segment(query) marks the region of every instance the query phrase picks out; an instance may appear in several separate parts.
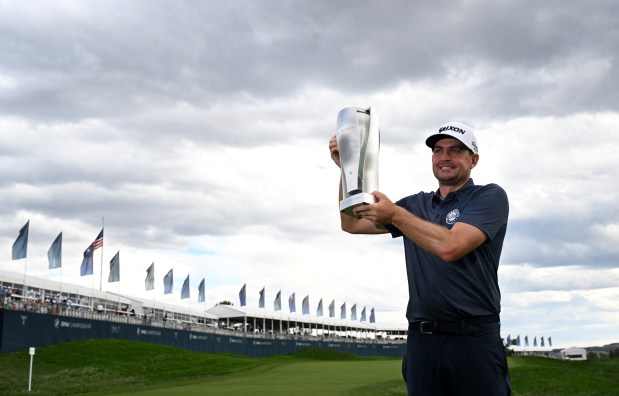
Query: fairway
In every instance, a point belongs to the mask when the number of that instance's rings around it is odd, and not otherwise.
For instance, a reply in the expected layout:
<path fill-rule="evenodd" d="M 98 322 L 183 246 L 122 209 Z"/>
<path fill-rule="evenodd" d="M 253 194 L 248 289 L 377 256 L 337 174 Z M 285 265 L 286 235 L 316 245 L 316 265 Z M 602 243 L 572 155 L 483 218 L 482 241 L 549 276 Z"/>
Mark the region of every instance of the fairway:
<path fill-rule="evenodd" d="M 242 373 L 216 377 L 200 382 L 187 385 L 140 391 L 132 391 L 124 393 L 113 393 L 117 395 L 250 395 L 254 396 L 269 395 L 359 395 L 363 394 L 382 395 L 405 395 L 405 389 L 401 374 L 401 362 L 397 360 L 375 360 L 377 361 L 337 362 L 307 362 L 273 363 Z"/>

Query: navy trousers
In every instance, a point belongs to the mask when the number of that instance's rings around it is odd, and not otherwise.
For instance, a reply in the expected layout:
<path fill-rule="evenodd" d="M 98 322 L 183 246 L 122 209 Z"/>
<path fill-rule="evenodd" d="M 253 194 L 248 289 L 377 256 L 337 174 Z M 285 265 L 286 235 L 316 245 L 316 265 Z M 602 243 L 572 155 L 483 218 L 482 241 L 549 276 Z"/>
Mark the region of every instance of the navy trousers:
<path fill-rule="evenodd" d="M 423 334 L 412 331 L 408 331 L 407 347 L 402 369 L 409 396 L 511 396 L 511 387 L 505 351 L 500 336 L 500 323 L 477 325 L 477 333 L 472 335 L 450 334 Z"/>

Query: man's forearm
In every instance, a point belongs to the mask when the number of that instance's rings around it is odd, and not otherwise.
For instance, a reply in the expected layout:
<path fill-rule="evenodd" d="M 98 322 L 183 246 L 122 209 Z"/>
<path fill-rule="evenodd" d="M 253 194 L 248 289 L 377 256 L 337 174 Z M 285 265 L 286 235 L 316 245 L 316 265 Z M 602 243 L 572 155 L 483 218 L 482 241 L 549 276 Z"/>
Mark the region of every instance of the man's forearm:
<path fill-rule="evenodd" d="M 353 233 L 355 224 L 359 219 L 351 217 L 352 216 L 347 215 L 340 211 L 341 229 L 346 232 Z M 339 188 L 338 203 L 338 211 L 339 209 L 339 203 L 343 200 L 343 196 L 342 183 L 340 178 Z"/>
<path fill-rule="evenodd" d="M 457 223 L 450 229 L 420 218 L 411 213 L 404 208 L 398 207 L 393 217 L 392 225 L 396 227 L 409 239 L 424 249 L 446 261 L 456 261 L 473 250 L 485 241 L 486 235 L 476 227 L 463 223 Z"/>

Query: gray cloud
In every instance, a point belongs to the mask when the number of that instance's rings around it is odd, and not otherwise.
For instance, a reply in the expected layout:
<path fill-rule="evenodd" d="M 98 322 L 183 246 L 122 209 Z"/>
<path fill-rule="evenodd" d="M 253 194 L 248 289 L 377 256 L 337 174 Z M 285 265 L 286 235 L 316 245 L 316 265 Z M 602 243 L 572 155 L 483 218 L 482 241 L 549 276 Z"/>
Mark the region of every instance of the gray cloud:
<path fill-rule="evenodd" d="M 476 105 L 494 117 L 527 114 L 566 114 L 586 108 L 599 111 L 614 108 L 616 80 L 614 47 L 619 29 L 612 13 L 613 2 L 596 2 L 595 7 L 578 4 L 532 3 L 489 4 L 480 2 L 412 4 L 400 1 L 361 4 L 349 2 L 323 3 L 244 2 L 226 5 L 218 2 L 166 2 L 134 3 L 94 2 L 86 8 L 75 3 L 43 4 L 40 12 L 5 5 L 1 50 L 7 55 L 0 69 L 12 86 L 0 96 L 4 114 L 20 114 L 44 120 L 131 117 L 154 108 L 164 109 L 187 102 L 203 110 L 244 93 L 265 99 L 291 95 L 306 85 L 337 87 L 345 92 L 370 92 L 396 86 L 402 82 L 437 81 L 447 78 L 465 78 L 474 70 L 482 72 L 476 90 Z"/>
<path fill-rule="evenodd" d="M 368 242 L 339 234 L 335 197 L 338 172 L 328 158 L 327 144 L 338 110 L 347 106 L 377 106 L 380 111 L 383 149 L 381 184 L 400 194 L 435 189 L 428 167 L 418 169 L 424 133 L 453 118 L 476 125 L 482 148 L 482 159 L 474 180 L 500 183 L 509 192 L 512 213 L 502 261 L 508 266 L 542 269 L 611 269 L 617 265 L 619 221 L 616 208 L 617 185 L 614 125 L 617 121 L 618 83 L 616 44 L 619 33 L 616 5 L 612 1 L 566 2 L 402 1 L 371 2 L 181 1 L 117 1 L 10 3 L 0 4 L 0 167 L 1 220 L 0 239 L 8 248 L 24 221 L 32 218 L 33 256 L 44 262 L 46 245 L 62 229 L 75 263 L 105 218 L 111 241 L 184 263 L 189 267 L 218 275 L 221 282 L 237 282 L 244 272 L 283 285 L 305 286 L 311 278 L 326 297 L 337 284 L 325 274 L 347 259 L 341 250 L 349 249 L 364 262 L 357 272 L 338 266 L 337 279 L 372 293 L 386 312 L 403 310 L 406 289 L 386 274 L 371 272 L 378 265 L 403 271 L 400 256 L 393 253 L 393 242 Z M 526 281 L 526 277 L 506 282 L 508 304 L 514 304 L 513 292 L 555 290 L 551 285 Z M 397 292 L 397 299 L 381 295 L 376 278 Z M 285 275 L 262 275 L 261 265 L 271 270 L 291 268 Z M 609 285 L 592 276 L 589 289 Z M 576 278 L 569 278 L 565 292 L 573 291 Z M 372 248 L 390 256 L 387 265 Z"/>

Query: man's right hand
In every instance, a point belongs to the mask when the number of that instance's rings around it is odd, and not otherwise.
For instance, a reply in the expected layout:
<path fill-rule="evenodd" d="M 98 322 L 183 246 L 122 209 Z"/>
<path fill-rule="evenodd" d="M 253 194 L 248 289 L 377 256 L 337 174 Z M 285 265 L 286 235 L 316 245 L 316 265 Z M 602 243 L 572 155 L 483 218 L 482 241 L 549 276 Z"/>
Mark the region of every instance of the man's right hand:
<path fill-rule="evenodd" d="M 329 144 L 329 148 L 332 160 L 333 160 L 335 164 L 339 167 L 341 167 L 340 162 L 340 156 L 339 149 L 338 149 L 336 136 L 335 135 L 330 139 Z"/>

